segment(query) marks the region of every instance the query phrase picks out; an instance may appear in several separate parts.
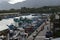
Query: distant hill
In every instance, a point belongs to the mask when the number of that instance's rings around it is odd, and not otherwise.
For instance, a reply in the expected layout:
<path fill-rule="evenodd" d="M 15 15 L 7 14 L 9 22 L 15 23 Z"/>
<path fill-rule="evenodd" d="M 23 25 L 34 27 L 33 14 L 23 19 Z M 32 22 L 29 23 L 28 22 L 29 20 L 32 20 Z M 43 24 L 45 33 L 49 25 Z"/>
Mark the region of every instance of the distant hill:
<path fill-rule="evenodd" d="M 43 6 L 45 7 L 42 7 L 34 8 L 35 7 L 31 8 L 23 7 L 20 9 L 16 9 L 4 10 L 0 10 L 0 13 L 11 13 L 15 12 L 26 13 L 51 13 L 60 12 L 60 6 Z"/>

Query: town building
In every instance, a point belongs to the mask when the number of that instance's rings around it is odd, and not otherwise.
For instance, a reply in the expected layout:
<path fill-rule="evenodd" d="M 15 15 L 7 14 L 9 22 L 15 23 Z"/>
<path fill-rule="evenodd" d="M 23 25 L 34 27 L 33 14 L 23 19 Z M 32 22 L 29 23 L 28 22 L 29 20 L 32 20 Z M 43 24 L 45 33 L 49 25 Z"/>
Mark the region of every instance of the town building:
<path fill-rule="evenodd" d="M 55 15 L 55 18 L 53 22 L 53 37 L 60 37 L 60 14 L 59 13 Z"/>

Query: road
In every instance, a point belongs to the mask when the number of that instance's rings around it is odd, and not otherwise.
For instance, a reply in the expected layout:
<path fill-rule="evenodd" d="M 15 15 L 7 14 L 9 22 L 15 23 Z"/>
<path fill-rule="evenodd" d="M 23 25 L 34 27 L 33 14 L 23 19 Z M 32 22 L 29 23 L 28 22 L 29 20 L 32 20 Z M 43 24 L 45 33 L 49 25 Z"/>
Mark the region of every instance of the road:
<path fill-rule="evenodd" d="M 47 31 L 47 27 L 48 27 L 50 31 L 50 24 L 51 23 L 47 22 L 47 26 L 44 22 L 37 30 L 39 31 L 37 35 L 34 40 L 44 40 L 45 39 L 45 35 Z M 32 34 L 28 39 L 29 40 L 33 40 L 33 35 L 37 33 L 35 32 L 33 33 Z M 40 31 L 40 30 L 43 25 L 44 25 L 44 30 Z"/>
<path fill-rule="evenodd" d="M 45 35 L 48 30 L 47 31 L 47 27 L 48 27 L 50 31 L 50 24 L 51 23 L 47 22 L 48 24 L 44 26 L 44 30 L 40 32 L 39 33 L 35 39 L 36 40 L 44 40 L 45 39 Z"/>

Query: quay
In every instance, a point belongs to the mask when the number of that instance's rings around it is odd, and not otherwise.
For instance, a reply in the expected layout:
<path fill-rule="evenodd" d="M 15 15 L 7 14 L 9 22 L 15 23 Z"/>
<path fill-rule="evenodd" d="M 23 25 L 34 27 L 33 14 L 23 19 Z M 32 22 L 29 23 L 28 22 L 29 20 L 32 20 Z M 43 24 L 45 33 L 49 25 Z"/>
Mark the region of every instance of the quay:
<path fill-rule="evenodd" d="M 33 40 L 33 36 L 35 36 L 36 39 L 36 37 L 40 32 L 44 30 L 45 24 L 46 26 L 47 21 L 45 22 L 44 22 L 40 25 L 41 26 L 37 28 L 28 38 L 28 40 Z M 38 32 L 37 33 L 37 31 L 38 31 Z"/>

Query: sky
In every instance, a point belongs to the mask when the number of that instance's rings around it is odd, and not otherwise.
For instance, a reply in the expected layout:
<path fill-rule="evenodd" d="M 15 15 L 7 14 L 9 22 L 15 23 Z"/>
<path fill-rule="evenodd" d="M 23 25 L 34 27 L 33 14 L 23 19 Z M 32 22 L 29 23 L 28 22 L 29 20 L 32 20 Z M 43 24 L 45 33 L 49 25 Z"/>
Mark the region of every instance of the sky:
<path fill-rule="evenodd" d="M 25 0 L 9 0 L 8 3 L 13 4 L 20 2 L 27 1 Z"/>
<path fill-rule="evenodd" d="M 7 2 L 11 4 L 15 4 L 19 2 L 28 1 L 35 1 L 33 0 L 0 0 L 0 3 L 5 2 Z M 35 0 L 36 2 L 39 1 L 42 3 L 59 3 L 60 1 L 60 0 Z"/>
<path fill-rule="evenodd" d="M 13 8 L 18 9 L 22 7 L 36 7 L 49 6 L 60 6 L 60 0 L 0 0 L 0 10 L 3 9 L 9 9 Z"/>
<path fill-rule="evenodd" d="M 27 1 L 25 0 L 0 0 L 0 3 L 5 2 L 9 2 L 7 3 L 14 4 L 20 2 Z"/>

